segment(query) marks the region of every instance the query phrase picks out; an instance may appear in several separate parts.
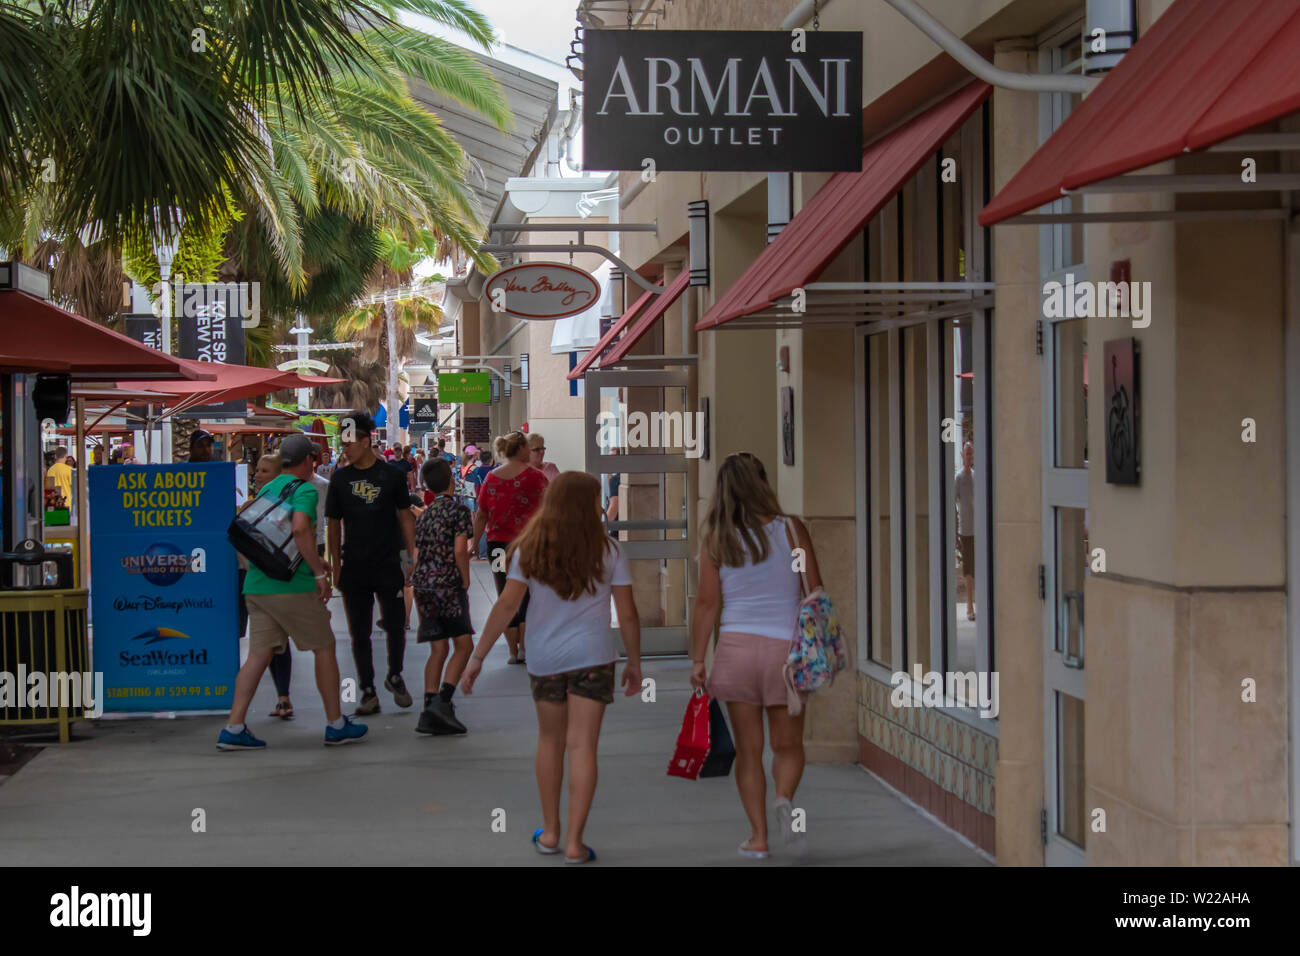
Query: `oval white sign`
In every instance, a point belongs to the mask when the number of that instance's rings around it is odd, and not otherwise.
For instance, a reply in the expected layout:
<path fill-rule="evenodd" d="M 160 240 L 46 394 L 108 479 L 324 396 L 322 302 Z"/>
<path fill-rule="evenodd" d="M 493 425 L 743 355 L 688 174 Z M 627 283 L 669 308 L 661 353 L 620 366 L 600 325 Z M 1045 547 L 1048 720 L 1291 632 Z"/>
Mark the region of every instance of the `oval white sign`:
<path fill-rule="evenodd" d="M 600 284 L 591 274 L 575 267 L 556 263 L 528 263 L 501 270 L 490 277 L 484 287 L 490 309 L 525 319 L 536 320 L 553 320 L 577 314 L 590 308 L 600 297 Z"/>

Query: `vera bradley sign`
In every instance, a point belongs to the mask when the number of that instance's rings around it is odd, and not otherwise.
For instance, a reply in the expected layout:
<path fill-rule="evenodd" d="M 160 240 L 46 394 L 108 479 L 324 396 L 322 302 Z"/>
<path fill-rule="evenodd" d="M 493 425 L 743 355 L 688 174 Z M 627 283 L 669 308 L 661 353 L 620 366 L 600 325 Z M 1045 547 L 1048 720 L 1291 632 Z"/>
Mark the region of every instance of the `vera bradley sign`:
<path fill-rule="evenodd" d="M 584 164 L 587 169 L 646 170 L 858 171 L 861 167 L 862 34 L 858 32 L 774 31 L 661 31 L 605 30 L 584 33 Z"/>
<path fill-rule="evenodd" d="M 491 276 L 485 285 L 485 293 L 493 310 L 525 319 L 540 320 L 553 320 L 583 312 L 599 299 L 601 291 L 598 281 L 590 273 L 572 266 L 545 262 L 523 264 L 501 270 Z"/>

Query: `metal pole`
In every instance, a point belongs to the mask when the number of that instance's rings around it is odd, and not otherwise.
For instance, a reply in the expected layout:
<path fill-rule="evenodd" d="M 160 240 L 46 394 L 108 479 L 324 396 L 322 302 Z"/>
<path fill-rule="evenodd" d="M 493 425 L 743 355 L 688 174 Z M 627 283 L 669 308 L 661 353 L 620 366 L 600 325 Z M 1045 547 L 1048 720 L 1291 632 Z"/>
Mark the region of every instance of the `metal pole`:
<path fill-rule="evenodd" d="M 83 589 L 88 588 L 89 572 L 89 546 L 87 481 L 89 464 L 85 446 L 85 398 L 75 398 L 74 403 L 75 425 L 75 436 L 78 464 L 75 476 L 75 497 L 77 532 L 77 577 L 76 586 Z"/>
<path fill-rule="evenodd" d="M 172 352 L 172 341 L 171 328 L 172 306 L 169 284 L 172 260 L 165 256 L 159 256 L 161 293 L 159 302 L 160 308 L 160 324 L 162 352 L 170 356 Z M 162 463 L 170 463 L 173 459 L 173 443 L 172 426 L 169 421 L 162 429 L 160 451 Z M 152 460 L 150 432 L 146 432 L 146 463 Z"/>
<path fill-rule="evenodd" d="M 309 357 L 309 350 L 308 337 L 313 330 L 305 325 L 302 313 L 296 315 L 297 324 L 291 331 L 297 335 L 297 354 L 300 361 L 305 362 Z M 309 405 L 309 389 L 304 387 L 297 389 L 297 404 L 300 412 Z M 299 366 L 300 373 L 303 366 Z"/>

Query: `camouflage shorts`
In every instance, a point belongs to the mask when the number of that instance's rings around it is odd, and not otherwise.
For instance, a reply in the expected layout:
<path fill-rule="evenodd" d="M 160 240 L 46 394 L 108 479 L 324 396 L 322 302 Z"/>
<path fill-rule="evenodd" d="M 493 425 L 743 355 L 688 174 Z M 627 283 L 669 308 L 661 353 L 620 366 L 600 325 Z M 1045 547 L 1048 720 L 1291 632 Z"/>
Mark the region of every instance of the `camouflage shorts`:
<path fill-rule="evenodd" d="M 582 668 L 554 675 L 530 676 L 532 692 L 535 701 L 564 703 L 570 694 L 608 704 L 614 702 L 615 664 L 611 664 Z"/>

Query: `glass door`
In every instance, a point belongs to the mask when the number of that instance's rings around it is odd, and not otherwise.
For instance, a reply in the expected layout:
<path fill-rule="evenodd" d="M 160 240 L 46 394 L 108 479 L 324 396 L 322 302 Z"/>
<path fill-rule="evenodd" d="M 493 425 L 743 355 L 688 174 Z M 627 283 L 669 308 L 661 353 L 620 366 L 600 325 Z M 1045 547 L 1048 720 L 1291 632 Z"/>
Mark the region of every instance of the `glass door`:
<path fill-rule="evenodd" d="M 1087 365 L 1086 321 L 1043 319 L 1042 532 L 1044 620 L 1044 724 L 1046 831 L 1045 862 L 1049 865 L 1080 865 L 1084 862 L 1089 824 L 1084 766 L 1085 684 L 1085 636 L 1084 585 L 1089 564 L 1088 518 Z M 1040 231 L 1040 265 L 1044 280 L 1065 281 L 1067 273 L 1086 274 L 1083 224 L 1041 226 Z M 1081 73 L 1083 22 L 1072 16 L 1038 38 L 1040 72 L 1059 74 Z M 1045 141 L 1082 101 L 1077 94 L 1056 93 L 1040 97 L 1040 141 Z M 1044 208 L 1054 213 L 1083 212 L 1083 198 L 1075 193 Z"/>
<path fill-rule="evenodd" d="M 1045 721 L 1045 797 L 1047 816 L 1046 864 L 1051 865 L 1080 865 L 1084 862 L 1089 824 L 1084 766 L 1085 668 L 1086 658 L 1084 586 L 1089 566 L 1087 400 L 1087 344 L 1085 319 L 1044 321 L 1044 395 L 1048 397 L 1044 414 L 1043 485 L 1043 553 Z"/>
<path fill-rule="evenodd" d="M 688 407 L 687 396 L 689 370 L 589 370 L 585 377 L 586 459 L 588 472 L 601 479 L 607 505 L 612 480 L 618 502 L 613 520 L 607 521 L 607 529 L 618 538 L 630 564 L 641 627 L 641 649 L 644 656 L 674 656 L 688 654 L 688 625 L 692 593 L 689 566 L 693 545 L 689 537 L 690 495 L 687 486 L 688 460 L 700 456 L 704 439 L 702 417 Z"/>

